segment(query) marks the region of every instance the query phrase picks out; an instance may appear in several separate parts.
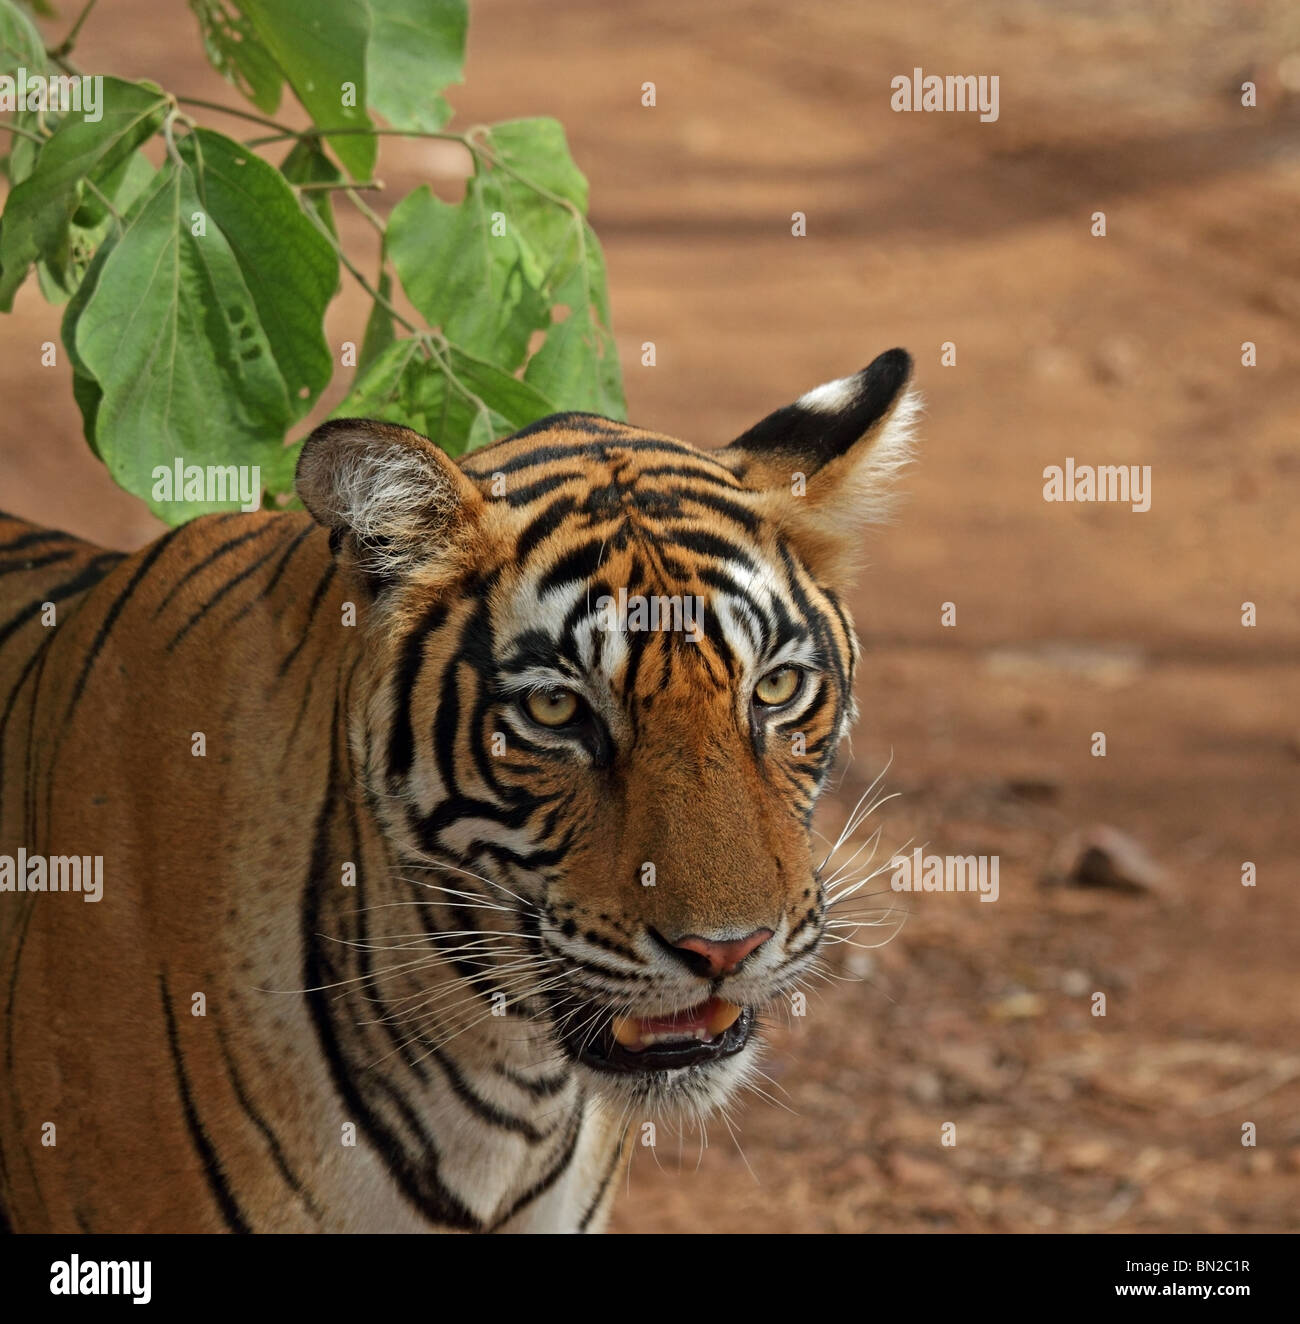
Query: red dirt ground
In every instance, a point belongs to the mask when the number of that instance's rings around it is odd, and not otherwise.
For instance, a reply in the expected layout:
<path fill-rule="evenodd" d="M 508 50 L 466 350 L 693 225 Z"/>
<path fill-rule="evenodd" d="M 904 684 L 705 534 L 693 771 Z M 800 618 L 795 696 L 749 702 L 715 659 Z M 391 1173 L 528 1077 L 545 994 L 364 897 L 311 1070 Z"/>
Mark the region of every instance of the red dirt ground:
<path fill-rule="evenodd" d="M 1300 14 L 1284 2 L 831 4 L 475 0 L 467 86 L 452 95 L 463 123 L 542 113 L 560 116 L 592 185 L 593 222 L 605 245 L 632 420 L 704 444 L 721 443 L 814 384 L 856 369 L 893 343 L 912 349 L 928 404 L 921 455 L 900 520 L 878 535 L 855 607 L 866 647 L 855 750 L 819 822 L 829 836 L 892 753 L 880 856 L 912 839 L 934 853 L 999 855 L 1002 896 L 913 895 L 903 930 L 881 949 L 832 958 L 840 974 L 776 1040 L 766 1064 L 784 1108 L 753 1099 L 739 1113 L 744 1158 L 719 1123 L 697 1168 L 698 1137 L 635 1154 L 614 1224 L 619 1231 L 1296 1230 L 1300 1170 L 1300 879 L 1300 617 L 1295 510 L 1300 490 L 1300 245 Z M 36 367 L 59 322 L 31 286 L 0 326 L 0 505 L 124 548 L 140 545 L 157 527 L 140 503 L 116 489 L 82 442 L 65 371 Z M 124 0 L 95 13 L 78 48 L 84 65 L 224 100 L 229 92 L 202 62 L 187 11 Z M 1168 875 L 1154 894 L 1041 886 L 1048 860 L 1069 831 L 1109 824 L 1144 845 Z M 1152 465 L 1152 510 L 1044 503 L 1041 470 L 1064 460 Z M 890 112 L 889 79 L 920 65 L 926 72 L 1000 75 L 1000 119 Z M 457 163 L 441 146 L 386 145 L 380 171 L 394 200 L 423 179 L 453 180 Z M 359 339 L 365 305 L 349 290 L 330 314 L 332 340 Z M 1259 107 L 1240 106 L 1242 80 L 1259 83 Z M 644 340 L 657 343 L 657 367 L 638 366 Z M 807 213 L 807 238 L 791 237 L 791 212 Z M 1245 340 L 1258 344 L 1258 367 L 1240 366 Z M 1107 757 L 1090 755 L 1092 732 L 1107 733 Z M 344 240 L 365 247 L 365 228 L 348 221 Z M 1107 237 L 1090 236 L 1093 212 L 1107 213 Z M 1240 885 L 1244 860 L 1257 864 L 1258 886 Z M 1257 603 L 1259 625 L 1240 625 L 1245 600 Z M 939 366 L 944 341 L 957 345 L 957 366 Z M 657 107 L 640 106 L 643 82 L 656 83 Z M 957 604 L 956 627 L 939 624 L 943 603 Z M 1106 993 L 1107 1016 L 1089 1014 L 1094 992 Z"/>

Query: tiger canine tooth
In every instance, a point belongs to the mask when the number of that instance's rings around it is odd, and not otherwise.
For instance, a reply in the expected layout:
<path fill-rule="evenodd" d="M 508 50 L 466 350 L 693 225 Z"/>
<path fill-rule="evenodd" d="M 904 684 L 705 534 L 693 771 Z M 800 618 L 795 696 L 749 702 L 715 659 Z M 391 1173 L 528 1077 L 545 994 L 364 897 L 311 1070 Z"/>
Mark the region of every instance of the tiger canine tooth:
<path fill-rule="evenodd" d="M 728 1029 L 739 1017 L 742 1009 L 737 1005 L 722 999 L 715 999 L 704 1026 L 710 1036 L 716 1037 Z"/>
<path fill-rule="evenodd" d="M 611 1026 L 614 1039 L 622 1046 L 630 1048 L 640 1047 L 641 1041 L 640 1023 L 635 1017 L 615 1016 L 612 1021 Z"/>

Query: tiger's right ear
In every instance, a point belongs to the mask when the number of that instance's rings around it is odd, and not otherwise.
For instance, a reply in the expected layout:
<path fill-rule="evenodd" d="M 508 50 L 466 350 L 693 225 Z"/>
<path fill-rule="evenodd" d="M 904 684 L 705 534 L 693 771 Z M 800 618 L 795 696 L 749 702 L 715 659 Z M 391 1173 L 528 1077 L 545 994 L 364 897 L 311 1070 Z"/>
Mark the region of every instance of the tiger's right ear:
<path fill-rule="evenodd" d="M 477 487 L 436 444 L 407 427 L 373 420 L 339 419 L 323 423 L 305 441 L 296 467 L 295 490 L 312 516 L 331 532 L 331 547 L 347 556 L 376 591 L 401 579 L 440 579 L 473 558 L 470 532 L 486 504 Z"/>

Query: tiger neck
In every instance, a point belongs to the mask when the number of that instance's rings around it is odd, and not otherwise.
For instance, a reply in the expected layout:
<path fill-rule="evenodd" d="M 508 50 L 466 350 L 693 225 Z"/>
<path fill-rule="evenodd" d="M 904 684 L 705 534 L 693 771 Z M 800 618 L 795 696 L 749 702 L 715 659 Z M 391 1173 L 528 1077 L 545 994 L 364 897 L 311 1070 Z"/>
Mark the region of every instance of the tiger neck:
<path fill-rule="evenodd" d="M 591 1108 L 569 1062 L 558 1059 L 543 1007 L 528 993 L 542 964 L 535 941 L 515 930 L 510 912 L 494 905 L 476 882 L 397 857 L 384 836 L 372 797 L 366 793 L 346 730 L 359 668 L 353 657 L 342 659 L 333 713 L 330 773 L 316 821 L 301 926 L 305 997 L 337 1091 L 386 1161 L 407 1199 L 436 1224 L 472 1230 L 501 1226 L 567 1169 L 590 1121 Z M 494 1162 L 465 1168 L 490 1149 Z M 478 1129 L 482 1147 L 462 1143 Z M 439 1137 L 460 1136 L 454 1148 Z"/>

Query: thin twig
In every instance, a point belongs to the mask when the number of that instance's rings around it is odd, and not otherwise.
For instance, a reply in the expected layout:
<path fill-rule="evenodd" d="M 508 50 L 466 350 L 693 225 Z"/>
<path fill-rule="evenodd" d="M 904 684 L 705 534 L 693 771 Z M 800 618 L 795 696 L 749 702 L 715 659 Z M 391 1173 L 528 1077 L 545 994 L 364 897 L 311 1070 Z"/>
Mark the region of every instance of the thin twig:
<path fill-rule="evenodd" d="M 98 0 L 87 0 L 64 40 L 57 47 L 47 50 L 47 56 L 62 63 L 63 58 L 70 54 L 74 48 L 81 29 L 96 4 Z"/>
<path fill-rule="evenodd" d="M 175 99 L 180 103 L 218 112 L 276 129 L 280 131 L 278 137 L 301 137 L 316 131 L 314 130 L 296 131 L 277 121 L 242 109 L 203 99 L 178 95 Z M 271 141 L 275 139 L 266 139 L 260 141 Z"/>

